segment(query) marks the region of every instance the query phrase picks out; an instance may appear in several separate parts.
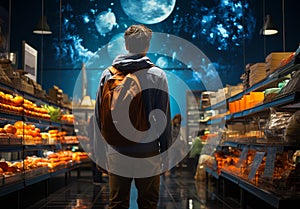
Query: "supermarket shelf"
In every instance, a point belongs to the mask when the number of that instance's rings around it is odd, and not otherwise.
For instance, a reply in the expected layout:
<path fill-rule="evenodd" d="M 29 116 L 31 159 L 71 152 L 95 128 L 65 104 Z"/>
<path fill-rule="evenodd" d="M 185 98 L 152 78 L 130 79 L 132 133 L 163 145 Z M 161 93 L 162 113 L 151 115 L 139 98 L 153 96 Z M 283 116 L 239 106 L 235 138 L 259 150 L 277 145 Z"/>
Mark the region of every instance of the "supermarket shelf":
<path fill-rule="evenodd" d="M 0 82 L 0 90 L 7 93 L 22 95 L 25 98 L 31 101 L 33 101 L 38 104 L 40 103 L 43 104 L 48 104 L 56 107 L 60 107 L 61 108 L 62 106 L 50 101 L 46 98 L 38 97 L 36 95 L 30 94 L 26 92 L 19 89 L 16 89 L 14 86 Z M 69 110 L 71 110 L 71 108 L 67 107 L 62 107 Z"/>
<path fill-rule="evenodd" d="M 205 168 L 206 172 L 207 173 L 213 176 L 214 178 L 219 179 L 219 175 L 216 171 L 211 168 L 206 166 Z"/>
<path fill-rule="evenodd" d="M 237 119 L 243 117 L 250 116 L 250 115 L 259 113 L 263 111 L 267 110 L 272 107 L 278 107 L 283 109 L 287 109 L 288 105 L 295 104 L 293 105 L 298 104 L 300 105 L 300 92 L 293 92 L 289 94 L 273 100 L 267 103 L 256 106 L 250 109 L 247 109 L 239 112 L 226 115 L 225 119 L 228 120 Z"/>
<path fill-rule="evenodd" d="M 242 190 L 242 193 L 246 191 L 247 192 L 262 200 L 271 206 L 275 208 L 283 208 L 288 204 L 292 205 L 298 200 L 297 198 L 289 197 L 290 196 L 284 197 L 285 196 L 275 194 L 271 192 L 258 187 L 239 177 L 227 172 L 223 170 L 222 170 L 218 178 L 218 179 L 221 177 L 231 182 L 237 186 Z M 205 171 L 209 173 L 212 172 L 208 169 Z M 241 202 L 241 204 L 245 204 L 243 203 Z"/>
<path fill-rule="evenodd" d="M 245 202 L 255 200 L 265 202 L 263 203 L 275 208 L 287 208 L 291 206 L 295 203 L 299 203 L 299 193 L 296 194 L 291 191 L 276 191 L 267 187 L 260 185 L 256 181 L 255 183 L 228 171 L 221 170 L 221 172 L 214 171 L 210 168 L 206 168 L 206 173 L 211 175 L 216 179 L 218 184 L 217 187 L 220 187 L 223 193 L 217 193 L 221 198 L 232 197 L 240 203 L 238 208 L 244 208 L 248 204 Z M 300 92 L 295 91 L 285 94 L 279 93 L 273 100 L 242 111 L 226 115 L 222 120 L 218 119 L 208 120 L 205 124 L 211 125 L 223 122 L 229 124 L 233 122 L 249 122 L 255 117 L 259 115 L 262 120 L 268 117 L 270 108 L 275 108 L 280 111 L 295 111 L 300 109 Z M 251 92 L 264 91 L 265 89 L 277 87 L 280 82 L 291 77 L 292 72 L 300 70 L 300 54 L 297 49 L 297 53 L 293 59 L 287 64 L 279 68 L 262 80 L 242 92 L 223 101 L 206 108 L 205 110 L 211 110 L 215 108 L 219 108 L 227 103 L 241 99 L 245 95 Z M 220 149 L 225 146 L 229 146 L 243 150 L 246 148 L 267 153 L 270 148 L 273 152 L 282 153 L 285 151 L 299 149 L 300 147 L 300 143 L 296 144 L 291 144 L 278 140 L 274 139 L 272 143 L 267 143 L 264 138 L 259 139 L 254 137 L 242 138 L 235 137 L 237 138 L 227 138 L 228 141 L 222 141 L 217 148 Z M 226 185 L 232 186 L 234 189 L 227 188 L 229 192 L 234 191 L 230 194 L 226 193 Z M 246 197 L 250 194 L 249 198 Z"/>
<path fill-rule="evenodd" d="M 283 151 L 285 144 L 281 142 L 277 143 L 265 143 L 247 142 L 244 143 L 240 141 L 236 142 L 226 141 L 219 146 L 228 146 L 237 148 L 242 149 L 246 147 L 249 149 L 251 149 L 261 151 L 266 151 L 268 148 L 273 147 L 271 148 L 276 148 L 277 152 L 280 153 Z"/>
<path fill-rule="evenodd" d="M 48 172 L 31 178 L 26 178 L 25 174 L 24 173 L 20 174 L 17 175 L 19 175 L 21 180 L 19 180 L 15 182 L 5 184 L 5 177 L 1 180 L 4 181 L 0 187 L 0 197 L 3 196 L 7 195 L 13 192 L 19 191 L 27 186 L 29 186 L 40 182 L 45 181 L 52 177 L 56 176 L 60 174 L 66 173 L 73 170 L 80 169 L 81 167 L 86 165 L 90 163 L 91 162 L 87 160 L 80 163 L 76 163 L 76 164 L 65 168 L 61 168 L 56 170 L 52 172 Z"/>
<path fill-rule="evenodd" d="M 221 171 L 220 176 L 221 176 L 227 179 L 228 180 L 229 180 L 234 183 L 236 184 L 240 184 L 239 183 L 241 179 L 241 178 L 238 177 L 228 173 L 224 171 Z"/>
<path fill-rule="evenodd" d="M 24 182 L 22 180 L 21 182 L 17 182 L 1 186 L 0 187 L 0 197 L 20 190 L 24 188 L 25 188 Z"/>
<path fill-rule="evenodd" d="M 0 146 L 0 152 L 15 152 L 22 151 L 23 149 L 23 145 L 19 144 L 9 144 L 3 145 L 2 143 Z"/>
<path fill-rule="evenodd" d="M 261 91 L 267 88 L 272 87 L 279 82 L 285 79 L 285 75 L 286 76 L 293 71 L 298 70 L 300 69 L 299 58 L 299 54 L 295 57 L 287 64 L 286 65 L 279 68 L 275 71 L 259 82 L 250 87 L 244 91 L 232 97 L 228 98 L 228 102 L 231 102 L 242 98 L 243 96 L 244 95 L 254 91 Z"/>
<path fill-rule="evenodd" d="M 266 190 L 261 189 L 258 187 L 254 186 L 246 181 L 241 179 L 239 181 L 239 186 L 244 190 L 258 197 L 266 202 L 270 205 L 276 208 L 278 208 L 281 198 L 276 196 L 270 192 Z"/>
<path fill-rule="evenodd" d="M 220 110 L 220 112 L 223 111 L 221 112 L 226 112 L 227 108 L 227 104 L 226 100 L 222 100 L 224 101 L 221 101 L 217 103 L 203 109 L 204 111 L 213 110 Z"/>
<path fill-rule="evenodd" d="M 1 110 L 0 115 L 0 120 L 5 121 L 23 121 L 29 123 L 35 123 L 36 125 L 43 126 L 47 126 L 62 127 L 66 128 L 73 129 L 74 127 L 73 123 L 60 122 L 56 122 L 52 121 L 49 119 L 34 117 L 29 116 L 22 114 L 18 114 L 18 113 L 6 110 Z"/>
<path fill-rule="evenodd" d="M 27 186 L 29 186 L 40 182 L 46 180 L 50 178 L 50 174 L 48 173 L 35 177 L 29 179 L 25 179 L 24 181 L 24 185 Z"/>
<path fill-rule="evenodd" d="M 217 118 L 211 119 L 206 122 L 207 125 L 218 125 L 225 124 L 225 117 L 221 117 Z"/>

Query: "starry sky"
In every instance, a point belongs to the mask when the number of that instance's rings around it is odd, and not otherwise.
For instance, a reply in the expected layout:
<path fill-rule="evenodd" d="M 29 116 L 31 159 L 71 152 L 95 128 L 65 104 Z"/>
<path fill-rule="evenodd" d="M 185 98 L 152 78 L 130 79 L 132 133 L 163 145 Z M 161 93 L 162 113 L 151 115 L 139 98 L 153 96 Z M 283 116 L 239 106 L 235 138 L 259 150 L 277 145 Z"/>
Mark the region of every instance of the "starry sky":
<path fill-rule="evenodd" d="M 39 56 L 38 64 L 43 72 L 38 71 L 38 80 L 46 91 L 54 85 L 60 86 L 66 94 L 72 97 L 74 85 L 78 80 L 83 63 L 93 72 L 88 74 L 89 82 L 89 94 L 94 97 L 100 75 L 103 69 L 110 64 L 114 56 L 122 51 L 122 34 L 126 28 L 132 24 L 145 24 L 155 32 L 172 35 L 180 38 L 198 48 L 211 63 L 217 73 L 212 75 L 220 77 L 223 86 L 241 84 L 241 76 L 247 63 L 263 62 L 267 54 L 273 51 L 283 51 L 282 20 L 282 1 L 260 0 L 170 0 L 166 1 L 160 0 L 143 1 L 133 0 L 104 1 L 96 0 L 44 0 L 45 7 L 44 11 L 53 34 L 46 36 L 37 35 L 32 33 L 41 13 L 41 5 L 34 0 L 18 1 L 12 1 L 12 21 L 10 43 L 10 50 L 17 53 L 20 68 L 22 60 L 21 43 L 24 40 L 38 50 Z M 191 69 L 199 67 L 197 62 L 183 63 L 177 61 L 180 52 L 189 52 L 183 46 L 179 47 L 172 53 L 168 52 L 169 44 L 160 43 L 162 48 L 149 55 L 154 63 L 182 78 L 192 90 L 203 90 L 204 86 L 201 77 Z M 295 51 L 298 47 L 300 32 L 292 26 L 300 7 L 298 0 L 292 0 L 285 3 L 285 21 L 286 26 L 285 51 Z M 273 37 L 263 37 L 258 33 L 263 23 L 263 18 L 265 13 L 270 13 L 281 32 Z M 8 0 L 1 3 L 1 7 L 8 9 Z M 170 80 L 172 89 L 176 89 L 176 85 Z"/>
<path fill-rule="evenodd" d="M 122 34 L 127 27 L 132 24 L 145 24 L 155 32 L 171 34 L 180 37 L 192 43 L 197 47 L 204 52 L 218 70 L 225 83 L 235 85 L 241 80 L 238 76 L 233 76 L 228 79 L 229 72 L 234 71 L 242 72 L 244 68 L 240 65 L 243 61 L 242 52 L 244 42 L 253 38 L 254 29 L 256 24 L 253 7 L 248 1 L 223 1 L 217 0 L 208 2 L 195 0 L 187 1 L 177 1 L 169 15 L 164 20 L 155 22 L 151 15 L 156 14 L 156 11 L 150 11 L 148 17 L 136 17 L 134 12 L 127 11 L 133 8 L 128 6 L 142 1 L 102 1 L 101 4 L 97 1 L 89 1 L 88 4 L 77 1 L 64 1 L 62 8 L 62 37 L 52 44 L 56 49 L 57 58 L 64 64 L 63 68 L 81 68 L 82 62 L 87 63 L 96 51 L 104 47 L 118 34 Z M 181 66 L 176 68 L 178 74 L 183 74 L 188 77 L 187 79 L 191 88 L 199 89 L 204 87 L 198 85 L 197 77 L 192 72 L 180 71 L 179 68 L 187 69 L 187 66 Z M 109 62 L 99 63 L 93 60 L 93 68 L 99 68 L 101 64 L 105 67 L 111 63 L 111 59 L 105 59 Z M 169 63 L 168 59 L 158 56 L 152 58 L 153 62 L 164 63 Z M 153 7 L 157 7 L 164 2 L 168 2 L 172 5 L 172 1 L 157 1 Z M 230 59 L 241 60 L 234 64 Z M 144 6 L 146 11 L 152 6 Z M 230 54 L 235 58 L 225 55 Z M 171 67 L 167 70 L 173 70 Z M 50 62 L 47 66 L 51 66 Z"/>

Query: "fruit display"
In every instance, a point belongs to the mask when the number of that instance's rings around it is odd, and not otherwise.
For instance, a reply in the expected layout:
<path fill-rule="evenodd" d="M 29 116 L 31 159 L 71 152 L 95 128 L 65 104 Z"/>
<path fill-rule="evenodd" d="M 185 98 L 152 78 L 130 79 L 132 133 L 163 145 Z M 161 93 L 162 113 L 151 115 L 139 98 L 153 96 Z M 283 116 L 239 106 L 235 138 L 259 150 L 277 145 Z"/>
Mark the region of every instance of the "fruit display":
<path fill-rule="evenodd" d="M 51 101 L 45 101 L 38 96 L 26 93 L 21 95 L 16 91 L 9 86 L 6 90 L 0 89 L 0 111 L 1 115 L 0 126 L 0 190 L 9 193 L 18 190 L 28 184 L 42 181 L 60 173 L 69 171 L 80 168 L 82 163 L 89 163 L 89 158 L 88 154 L 81 150 L 77 136 L 73 136 L 73 129 L 74 115 L 69 112 L 68 108 L 62 106 L 50 105 Z"/>
<path fill-rule="evenodd" d="M 37 105 L 31 101 L 27 99 L 23 98 L 23 96 L 17 95 L 13 96 L 12 94 L 5 93 L 1 91 L 0 92 L 0 107 L 1 111 L 6 112 L 12 112 L 16 114 L 24 114 L 28 116 L 41 118 L 46 119 L 50 119 L 50 115 L 48 114 L 48 110 L 42 107 Z"/>
<path fill-rule="evenodd" d="M 75 116 L 72 114 L 62 114 L 61 117 L 61 121 L 63 122 L 70 123 L 74 123 Z"/>
<path fill-rule="evenodd" d="M 84 152 L 61 151 L 60 151 L 56 153 L 51 153 L 45 157 L 29 156 L 28 156 L 22 161 L 13 161 L 15 162 L 7 161 L 0 161 L 0 175 L 8 177 L 15 174 L 21 173 L 25 171 L 27 172 L 42 167 L 47 168 L 47 172 L 52 172 L 57 169 L 67 167 L 85 160 L 89 159 L 88 155 Z"/>
<path fill-rule="evenodd" d="M 60 121 L 61 117 L 61 109 L 59 107 L 55 107 L 51 105 L 43 104 L 45 105 L 42 105 L 43 108 L 47 110 L 48 114 L 50 115 L 50 119 L 53 121 L 57 122 Z"/>

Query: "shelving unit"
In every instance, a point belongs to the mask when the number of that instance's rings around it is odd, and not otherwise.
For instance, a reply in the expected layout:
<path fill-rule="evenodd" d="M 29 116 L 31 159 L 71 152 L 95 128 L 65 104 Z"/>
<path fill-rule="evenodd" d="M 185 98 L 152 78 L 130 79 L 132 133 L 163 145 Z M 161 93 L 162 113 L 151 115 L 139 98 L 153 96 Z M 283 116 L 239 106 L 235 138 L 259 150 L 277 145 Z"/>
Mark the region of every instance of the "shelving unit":
<path fill-rule="evenodd" d="M 80 161 L 73 161 L 61 166 L 55 167 L 51 169 L 47 167 L 39 167 L 28 170 L 24 169 L 20 172 L 13 173 L 10 175 L 0 175 L 0 197 L 7 195 L 14 192 L 20 192 L 27 187 L 40 182 L 45 182 L 46 195 L 48 193 L 47 189 L 48 180 L 60 174 L 65 174 L 65 179 L 69 178 L 71 170 L 77 170 L 77 175 L 81 175 L 79 171 L 82 166 L 90 165 L 90 159 L 85 159 Z M 14 161 L 22 161 L 24 165 L 24 159 L 34 153 L 42 152 L 46 150 L 56 152 L 54 151 L 67 150 L 72 146 L 80 147 L 80 143 L 69 143 L 57 142 L 53 143 L 48 141 L 44 141 L 40 144 L 26 144 L 21 137 L 12 136 L 11 134 L 6 136 L 2 136 L 0 146 L 0 156 L 7 156 L 7 153 L 14 157 L 10 158 Z M 69 135 L 75 135 L 73 123 L 64 122 L 64 121 L 55 122 L 49 119 L 41 118 L 27 115 L 21 112 L 16 112 L 5 109 L 0 109 L 0 123 L 4 124 L 11 123 L 11 124 L 17 121 L 22 121 L 28 124 L 33 124 L 41 129 L 45 129 L 47 127 L 55 128 L 59 130 L 66 130 Z M 0 90 L 6 93 L 21 95 L 25 99 L 27 99 L 39 105 L 43 104 L 52 105 L 60 108 L 69 112 L 71 111 L 69 107 L 63 107 L 52 102 L 48 102 L 46 98 L 42 98 L 36 97 L 20 90 L 14 89 L 13 87 L 0 83 Z"/>
<path fill-rule="evenodd" d="M 203 112 L 200 106 L 200 103 L 202 91 L 188 91 L 186 94 L 186 136 L 187 142 L 191 144 L 193 139 L 196 135 L 196 134 L 200 127 L 200 120 L 203 116 Z"/>
<path fill-rule="evenodd" d="M 236 170 L 224 169 L 218 169 L 218 164 L 213 167 L 206 167 L 206 172 L 207 176 L 206 181 L 210 180 L 209 176 L 213 177 L 217 184 L 215 194 L 218 199 L 233 208 L 286 208 L 294 206 L 300 199 L 300 194 L 298 190 L 294 191 L 283 186 L 287 183 L 280 185 L 280 178 L 277 187 L 267 185 L 274 183 L 272 175 L 274 171 L 275 161 L 276 155 L 291 154 L 300 148 L 300 143 L 288 143 L 280 140 L 271 142 L 264 139 L 263 135 L 261 139 L 253 137 L 254 138 L 236 137 L 232 138 L 222 139 L 216 148 L 216 151 L 224 149 L 232 149 L 240 151 L 240 157 L 238 163 L 248 161 L 247 154 L 249 150 L 253 152 L 252 161 L 249 161 L 248 167 L 239 167 L 240 165 L 235 167 Z M 286 111 L 292 113 L 300 109 L 300 92 L 295 90 L 281 95 L 279 93 L 275 98 L 268 102 L 254 106 L 254 107 L 212 119 L 206 122 L 208 126 L 221 123 L 230 124 L 238 123 L 242 124 L 255 122 L 256 118 L 261 118 L 266 119 L 269 115 L 270 108 L 274 108 L 277 111 Z M 279 82 L 291 77 L 291 73 L 300 70 L 300 56 L 298 50 L 294 58 L 286 65 L 281 67 L 264 79 L 238 94 L 232 97 L 204 109 L 205 112 L 221 106 L 240 99 L 245 95 L 257 91 L 262 91 L 268 88 L 272 88 L 277 86 Z M 258 172 L 264 155 L 266 158 L 266 164 L 264 168 L 265 176 L 259 176 Z M 240 175 L 248 169 L 246 176 Z M 286 180 L 282 177 L 282 181 Z"/>

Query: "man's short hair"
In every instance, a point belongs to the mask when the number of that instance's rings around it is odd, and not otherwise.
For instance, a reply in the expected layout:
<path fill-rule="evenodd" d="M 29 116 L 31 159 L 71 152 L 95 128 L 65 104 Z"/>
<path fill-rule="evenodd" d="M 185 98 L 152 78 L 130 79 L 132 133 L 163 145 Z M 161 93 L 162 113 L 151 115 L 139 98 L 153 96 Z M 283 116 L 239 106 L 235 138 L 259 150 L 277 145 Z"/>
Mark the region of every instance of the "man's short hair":
<path fill-rule="evenodd" d="M 124 36 L 125 42 L 127 49 L 130 53 L 135 53 L 137 54 L 146 53 L 150 45 L 150 41 L 152 37 L 152 30 L 143 25 L 132 25 L 125 31 Z"/>

